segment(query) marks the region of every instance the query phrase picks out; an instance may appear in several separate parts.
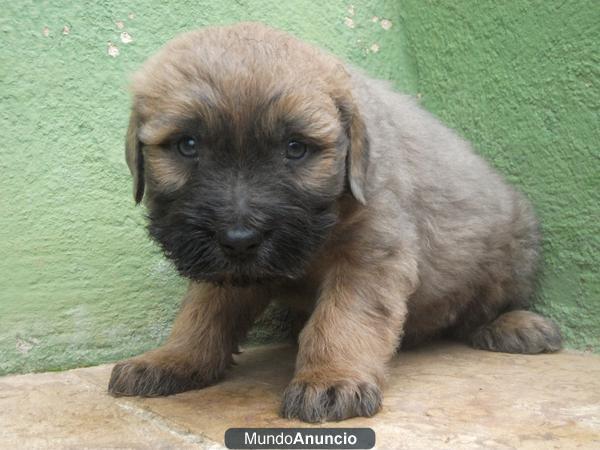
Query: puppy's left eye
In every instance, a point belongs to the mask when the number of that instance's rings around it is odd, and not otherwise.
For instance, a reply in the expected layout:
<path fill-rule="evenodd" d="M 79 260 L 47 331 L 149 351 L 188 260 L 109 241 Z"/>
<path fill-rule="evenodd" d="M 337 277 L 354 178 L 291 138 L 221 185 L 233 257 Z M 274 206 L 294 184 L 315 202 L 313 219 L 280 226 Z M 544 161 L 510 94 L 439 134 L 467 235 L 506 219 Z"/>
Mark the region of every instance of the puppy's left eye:
<path fill-rule="evenodd" d="M 177 143 L 177 148 L 180 154 L 186 157 L 194 157 L 198 155 L 198 143 L 195 137 L 189 136 L 183 136 Z"/>
<path fill-rule="evenodd" d="M 301 159 L 307 154 L 308 148 L 307 144 L 294 140 L 290 140 L 287 142 L 286 153 L 286 159 L 297 160 Z"/>

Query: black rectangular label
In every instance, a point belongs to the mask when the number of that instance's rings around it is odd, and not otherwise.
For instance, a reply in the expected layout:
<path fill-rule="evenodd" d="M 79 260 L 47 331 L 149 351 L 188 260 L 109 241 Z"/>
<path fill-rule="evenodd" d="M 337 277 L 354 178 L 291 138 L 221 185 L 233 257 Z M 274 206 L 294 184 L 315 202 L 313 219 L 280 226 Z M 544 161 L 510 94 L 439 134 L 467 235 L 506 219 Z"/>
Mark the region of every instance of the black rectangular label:
<path fill-rule="evenodd" d="M 375 432 L 369 428 L 229 428 L 225 434 L 225 446 L 230 449 L 372 449 L 375 444 Z"/>

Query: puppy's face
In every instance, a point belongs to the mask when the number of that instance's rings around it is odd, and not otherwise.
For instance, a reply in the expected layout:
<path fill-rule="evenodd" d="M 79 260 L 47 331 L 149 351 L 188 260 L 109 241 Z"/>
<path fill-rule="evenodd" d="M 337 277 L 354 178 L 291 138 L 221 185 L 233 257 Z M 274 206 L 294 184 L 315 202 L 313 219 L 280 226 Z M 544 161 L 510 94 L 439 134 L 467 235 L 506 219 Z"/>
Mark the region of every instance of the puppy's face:
<path fill-rule="evenodd" d="M 348 89 L 348 75 L 336 60 L 282 33 L 254 24 L 239 27 L 207 29 L 180 37 L 147 62 L 134 80 L 134 106 L 128 135 L 127 158 L 134 177 L 134 193 L 138 202 L 146 192 L 150 232 L 183 276 L 196 280 L 242 284 L 280 277 L 298 278 L 337 222 L 337 201 L 348 187 L 359 200 L 364 201 L 363 186 L 366 167 L 366 135 Z"/>

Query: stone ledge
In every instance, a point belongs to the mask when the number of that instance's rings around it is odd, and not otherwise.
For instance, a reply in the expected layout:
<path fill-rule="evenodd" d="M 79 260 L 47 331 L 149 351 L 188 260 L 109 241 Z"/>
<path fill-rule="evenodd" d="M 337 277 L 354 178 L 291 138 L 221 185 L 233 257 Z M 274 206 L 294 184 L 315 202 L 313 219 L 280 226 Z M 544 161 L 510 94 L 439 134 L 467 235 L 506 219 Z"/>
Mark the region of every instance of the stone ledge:
<path fill-rule="evenodd" d="M 482 352 L 456 344 L 439 342 L 417 350 L 401 353 L 392 363 L 382 411 L 372 419 L 356 418 L 333 425 L 372 427 L 377 433 L 377 447 L 381 449 L 402 448 L 600 448 L 600 356 L 564 351 L 558 354 L 529 356 Z M 111 365 L 60 372 L 0 377 L 0 448 L 222 448 L 224 432 L 228 427 L 291 427 L 308 425 L 281 419 L 277 414 L 281 394 L 292 375 L 295 349 L 284 344 L 249 349 L 237 358 L 238 364 L 229 371 L 225 380 L 216 386 L 164 398 L 112 398 L 105 392 Z"/>

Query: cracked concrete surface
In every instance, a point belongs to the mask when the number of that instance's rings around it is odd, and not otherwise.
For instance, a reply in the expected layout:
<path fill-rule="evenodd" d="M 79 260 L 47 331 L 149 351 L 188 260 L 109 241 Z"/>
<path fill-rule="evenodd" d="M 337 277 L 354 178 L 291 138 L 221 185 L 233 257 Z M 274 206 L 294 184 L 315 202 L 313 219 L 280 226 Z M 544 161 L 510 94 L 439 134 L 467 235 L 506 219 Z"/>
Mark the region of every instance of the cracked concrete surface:
<path fill-rule="evenodd" d="M 558 354 L 529 356 L 492 353 L 474 350 L 457 344 L 441 342 L 413 351 L 401 353 L 392 363 L 382 411 L 372 419 L 357 418 L 330 426 L 366 426 L 376 430 L 378 448 L 510 448 L 529 449 L 552 448 L 600 448 L 600 356 L 564 351 Z M 277 416 L 280 396 L 293 372 L 294 349 L 282 344 L 249 349 L 237 358 L 239 364 L 232 368 L 223 382 L 209 388 L 164 398 L 113 398 L 105 393 L 111 366 L 107 365 L 63 372 L 0 377 L 0 448 L 223 448 L 224 431 L 230 427 L 276 427 L 307 426 L 303 423 L 286 421 Z"/>

